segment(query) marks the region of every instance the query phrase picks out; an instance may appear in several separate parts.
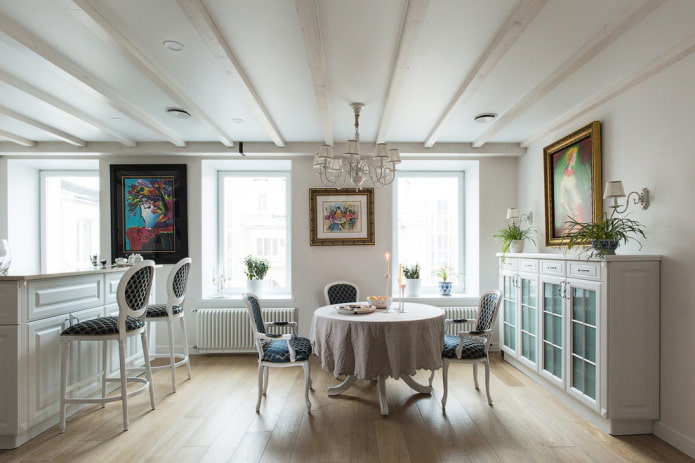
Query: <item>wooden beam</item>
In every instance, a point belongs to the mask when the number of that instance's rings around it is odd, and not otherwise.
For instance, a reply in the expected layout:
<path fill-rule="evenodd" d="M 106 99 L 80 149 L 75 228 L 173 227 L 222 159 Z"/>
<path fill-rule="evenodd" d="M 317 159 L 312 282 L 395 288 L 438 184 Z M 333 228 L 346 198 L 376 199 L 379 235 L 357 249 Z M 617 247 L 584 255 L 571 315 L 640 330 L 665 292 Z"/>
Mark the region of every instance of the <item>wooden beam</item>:
<path fill-rule="evenodd" d="M 85 141 L 71 135 L 41 122 L 25 116 L 8 108 L 0 106 L 0 114 L 1 114 L 43 131 L 67 143 L 77 146 L 85 146 L 86 142 Z"/>
<path fill-rule="evenodd" d="M 285 142 L 258 95 L 240 63 L 228 45 L 210 13 L 200 0 L 176 0 L 181 8 L 221 66 L 227 73 L 233 77 L 246 100 L 259 122 L 273 142 L 280 147 L 284 146 Z"/>
<path fill-rule="evenodd" d="M 307 59 L 310 69 L 319 117 L 325 144 L 332 146 L 334 142 L 332 122 L 329 100 L 330 89 L 328 85 L 324 51 L 321 33 L 317 0 L 294 0 L 303 36 Z"/>
<path fill-rule="evenodd" d="M 185 146 L 185 141 L 167 127 L 150 117 L 124 98 L 102 81 L 60 53 L 56 49 L 33 34 L 3 16 L 0 16 L 0 31 L 18 44 L 42 59 L 59 71 L 69 76 L 88 93 L 95 96 L 127 116 L 139 122 L 164 137 L 175 146 Z"/>
<path fill-rule="evenodd" d="M 386 99 L 377 135 L 377 143 L 382 143 L 386 141 L 398 100 L 411 65 L 411 60 L 430 4 L 430 0 L 409 0 L 403 22 L 394 64 L 392 70 Z"/>
<path fill-rule="evenodd" d="M 456 107 L 465 103 L 475 92 L 504 55 L 515 42 L 526 28 L 543 8 L 548 0 L 522 0 L 510 16 L 493 41 L 469 73 L 426 139 L 425 146 L 430 148 L 437 142 L 443 127 L 453 113 Z"/>
<path fill-rule="evenodd" d="M 643 5 L 636 3 L 631 3 L 620 18 L 603 28 L 557 68 L 513 106 L 498 118 L 474 141 L 473 145 L 479 147 L 488 142 L 491 138 L 548 94 L 580 68 L 609 46 L 635 25 L 655 10 L 659 6 L 666 0 L 651 0 Z"/>
<path fill-rule="evenodd" d="M 36 143 L 32 141 L 12 133 L 0 129 L 0 138 L 3 138 L 13 143 L 18 144 L 25 147 L 34 147 Z"/>
<path fill-rule="evenodd" d="M 91 4 L 89 0 L 69 0 L 80 9 L 68 8 L 73 15 L 107 43 L 111 43 L 133 66 L 170 97 L 180 106 L 187 110 L 192 115 L 206 124 L 216 133 L 221 143 L 230 147 L 234 145 L 232 137 L 224 130 L 204 111 L 171 79 L 149 59 Z"/>

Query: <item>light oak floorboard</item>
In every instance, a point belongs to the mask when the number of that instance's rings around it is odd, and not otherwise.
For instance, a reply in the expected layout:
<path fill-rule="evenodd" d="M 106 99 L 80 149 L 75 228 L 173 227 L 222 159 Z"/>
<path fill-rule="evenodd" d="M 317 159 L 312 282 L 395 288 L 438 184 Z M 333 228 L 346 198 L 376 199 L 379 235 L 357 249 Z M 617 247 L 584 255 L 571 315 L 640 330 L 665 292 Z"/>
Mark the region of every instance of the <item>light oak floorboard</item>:
<path fill-rule="evenodd" d="M 530 379 L 494 354 L 492 363 L 491 390 L 494 406 L 488 406 L 484 388 L 484 370 L 480 368 L 481 391 L 474 389 L 471 365 L 451 364 L 449 372 L 449 396 L 446 412 L 441 410 L 441 371 L 435 374 L 433 395 L 416 393 L 400 380 L 388 379 L 386 385 L 390 416 L 380 416 L 376 381 L 359 381 L 341 396 L 327 397 L 326 388 L 340 382 L 321 369 L 317 359 L 312 359 L 311 413 L 306 412 L 303 393 L 304 381 L 302 368 L 271 369 L 267 396 L 263 398 L 260 413 L 255 412 L 257 392 L 257 361 L 254 355 L 205 355 L 192 357 L 193 379 L 188 381 L 183 367 L 177 373 L 177 393 L 172 393 L 168 369 L 154 373 L 156 409 L 151 411 L 147 393 L 136 396 L 129 400 L 130 430 L 122 431 L 120 402 L 109 403 L 105 408 L 90 406 L 69 417 L 65 434 L 60 434 L 55 426 L 16 450 L 0 450 L 0 463 L 58 462 L 113 463 L 126 461 L 203 463 L 272 462 L 320 463 L 327 462 L 477 462 L 693 462 L 690 458 L 652 435 L 614 437 L 604 433 L 585 421 Z M 420 372 L 416 379 L 423 384 L 427 381 L 430 372 Z"/>

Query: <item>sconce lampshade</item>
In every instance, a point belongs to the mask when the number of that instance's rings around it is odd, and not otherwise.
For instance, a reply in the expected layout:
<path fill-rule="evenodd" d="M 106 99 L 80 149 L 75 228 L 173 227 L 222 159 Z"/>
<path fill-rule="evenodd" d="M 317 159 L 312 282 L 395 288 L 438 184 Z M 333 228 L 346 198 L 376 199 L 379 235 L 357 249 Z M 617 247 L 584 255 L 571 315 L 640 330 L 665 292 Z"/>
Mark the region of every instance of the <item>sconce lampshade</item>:
<path fill-rule="evenodd" d="M 624 197 L 626 196 L 624 190 L 623 186 L 622 181 L 608 181 L 606 183 L 603 198 L 613 198 Z"/>
<path fill-rule="evenodd" d="M 508 208 L 507 211 L 506 219 L 512 219 L 519 218 L 519 212 L 517 208 Z"/>

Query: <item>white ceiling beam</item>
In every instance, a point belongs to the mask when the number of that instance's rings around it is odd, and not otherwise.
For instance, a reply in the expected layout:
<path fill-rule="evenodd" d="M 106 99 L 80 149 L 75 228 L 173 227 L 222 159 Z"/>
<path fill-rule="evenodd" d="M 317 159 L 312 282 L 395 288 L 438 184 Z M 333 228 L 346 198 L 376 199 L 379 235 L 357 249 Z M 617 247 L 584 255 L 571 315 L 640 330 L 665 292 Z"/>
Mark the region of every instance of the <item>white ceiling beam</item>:
<path fill-rule="evenodd" d="M 213 55 L 226 73 L 233 77 L 255 116 L 270 138 L 277 146 L 281 147 L 285 145 L 285 141 L 270 116 L 241 65 L 225 40 L 223 35 L 206 7 L 201 0 L 176 0 L 183 11 L 211 51 Z"/>
<path fill-rule="evenodd" d="M 691 54 L 695 52 L 695 35 L 662 54 L 650 60 L 640 69 L 617 82 L 579 104 L 551 122 L 541 129 L 534 135 L 526 139 L 521 143 L 521 147 L 527 147 L 547 134 L 556 131 L 570 123 L 574 123 L 591 111 L 639 84 Z"/>
<path fill-rule="evenodd" d="M 36 143 L 32 141 L 12 133 L 0 129 L 0 138 L 10 141 L 10 142 L 18 144 L 25 147 L 34 147 Z M 4 144 L 0 144 L 0 146 Z"/>
<path fill-rule="evenodd" d="M 431 131 L 425 142 L 425 147 L 432 147 L 438 140 L 444 126 L 453 113 L 455 108 L 465 103 L 475 92 L 504 55 L 511 47 L 546 4 L 547 0 L 521 0 L 492 42 L 468 74 L 464 81 Z"/>
<path fill-rule="evenodd" d="M 501 115 L 473 142 L 473 146 L 479 147 L 486 143 L 495 135 L 539 101 L 584 65 L 614 42 L 630 29 L 654 11 L 659 6 L 666 0 L 651 0 L 644 4 L 631 3 L 623 14 L 617 19 L 602 29 L 552 72 L 532 90 L 508 110 Z"/>
<path fill-rule="evenodd" d="M 177 146 L 185 146 L 185 141 L 167 127 L 153 119 L 122 97 L 105 83 L 58 52 L 53 47 L 5 17 L 0 15 L 0 31 L 20 45 L 57 69 L 73 78 L 83 89 L 99 98 L 115 109 L 163 136 L 170 142 Z"/>
<path fill-rule="evenodd" d="M 398 100 L 411 65 L 411 61 L 431 0 L 409 0 L 403 22 L 397 48 L 396 56 L 389 83 L 387 94 L 377 135 L 377 143 L 385 143 L 395 113 Z"/>
<path fill-rule="evenodd" d="M 0 157 L 19 155 L 43 155 L 56 157 L 61 155 L 98 156 L 107 155 L 198 156 L 221 156 L 226 158 L 245 159 L 262 156 L 285 158 L 289 156 L 310 156 L 316 152 L 316 142 L 292 142 L 280 147 L 271 142 L 244 142 L 245 158 L 239 157 L 236 149 L 228 148 L 218 142 L 189 142 L 186 147 L 177 147 L 164 142 L 141 142 L 135 147 L 125 147 L 121 144 L 110 142 L 88 142 L 85 147 L 77 147 L 57 142 L 38 142 L 32 147 L 20 148 L 8 143 L 0 143 Z M 422 143 L 392 143 L 393 147 L 398 149 L 406 157 L 415 157 L 436 158 L 440 156 L 456 158 L 461 156 L 470 157 L 510 156 L 517 157 L 525 154 L 527 150 L 516 143 L 489 143 L 480 148 L 473 148 L 471 143 L 438 143 L 435 149 L 426 149 Z M 368 146 L 374 147 L 369 143 L 363 143 L 365 153 Z M 344 149 L 344 144 L 340 143 L 335 149 Z"/>
<path fill-rule="evenodd" d="M 67 0 L 80 9 L 68 8 L 71 13 L 104 41 L 113 45 L 120 51 L 121 55 L 131 63 L 135 68 L 146 76 L 149 80 L 172 98 L 175 102 L 215 131 L 221 143 L 229 147 L 234 145 L 233 137 L 224 130 L 184 92 L 181 88 L 153 63 L 130 41 L 115 27 L 87 0 Z"/>
<path fill-rule="evenodd" d="M 41 122 L 25 116 L 10 109 L 2 106 L 0 106 L 0 114 L 18 121 L 43 131 L 53 136 L 58 139 L 70 144 L 77 146 L 85 146 L 86 142 L 85 141 L 71 135 Z"/>
<path fill-rule="evenodd" d="M 296 8 L 303 37 L 307 59 L 312 79 L 321 127 L 325 144 L 332 146 L 334 142 L 333 126 L 329 102 L 330 89 L 328 84 L 323 43 L 321 35 L 317 0 L 295 0 Z"/>
<path fill-rule="evenodd" d="M 132 147 L 136 145 L 135 141 L 113 130 L 98 120 L 57 98 L 1 70 L 0 71 L 0 81 L 42 102 L 59 110 L 87 126 L 102 132 L 108 136 L 124 145 Z"/>

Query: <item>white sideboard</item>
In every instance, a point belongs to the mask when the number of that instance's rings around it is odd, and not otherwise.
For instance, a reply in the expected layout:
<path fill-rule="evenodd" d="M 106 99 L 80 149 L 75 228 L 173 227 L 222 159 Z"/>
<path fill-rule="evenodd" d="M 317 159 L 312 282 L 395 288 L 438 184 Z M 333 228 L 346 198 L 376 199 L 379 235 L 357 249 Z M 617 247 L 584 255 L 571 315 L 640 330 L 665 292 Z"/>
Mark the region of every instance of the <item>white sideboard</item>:
<path fill-rule="evenodd" d="M 0 379 L 0 449 L 15 448 L 57 423 L 59 419 L 60 358 L 59 336 L 63 329 L 73 323 L 106 315 L 118 310 L 116 292 L 124 268 L 80 271 L 54 275 L 0 276 L 0 357 L 3 370 Z M 77 384 L 77 395 L 100 394 L 99 374 L 102 370 L 101 343 L 82 342 L 72 349 L 70 384 Z M 138 340 L 134 338 L 128 348 L 130 365 L 142 364 L 142 355 Z M 74 413 L 79 407 L 68 408 L 68 414 Z"/>
<path fill-rule="evenodd" d="M 659 418 L 659 317 L 660 256 L 609 256 L 603 261 L 568 257 L 560 254 L 519 254 L 500 255 L 500 287 L 505 291 L 499 319 L 500 341 L 504 359 L 529 375 L 578 412 L 605 431 L 613 435 L 652 433 L 654 421 Z"/>

